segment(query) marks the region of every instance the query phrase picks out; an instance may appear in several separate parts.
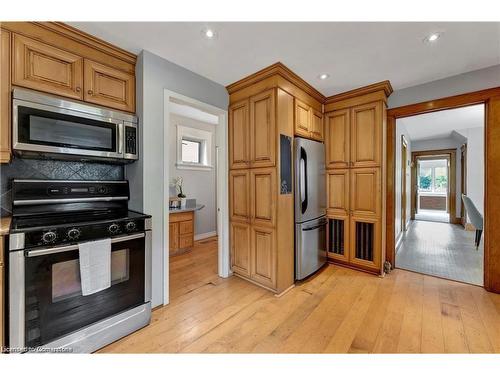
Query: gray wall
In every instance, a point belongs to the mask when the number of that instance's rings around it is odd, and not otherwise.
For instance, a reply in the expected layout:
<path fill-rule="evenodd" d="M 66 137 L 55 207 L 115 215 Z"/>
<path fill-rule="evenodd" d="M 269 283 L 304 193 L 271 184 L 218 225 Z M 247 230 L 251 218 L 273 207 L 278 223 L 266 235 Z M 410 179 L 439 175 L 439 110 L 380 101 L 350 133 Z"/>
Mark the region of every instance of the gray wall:
<path fill-rule="evenodd" d="M 170 180 L 176 177 L 183 177 L 183 191 L 187 198 L 196 198 L 198 203 L 205 206 L 202 210 L 195 212 L 195 235 L 206 234 L 216 231 L 217 218 L 216 215 L 216 181 L 215 158 L 215 137 L 216 125 L 206 123 L 192 119 L 177 115 L 171 114 L 171 125 L 169 131 L 170 137 L 169 148 Z M 212 146 L 211 148 L 213 169 L 205 170 L 192 170 L 180 169 L 176 167 L 177 157 L 177 125 L 180 125 L 212 132 Z M 175 187 L 170 187 L 170 196 L 176 196 L 177 194 Z"/>
<path fill-rule="evenodd" d="M 434 81 L 420 85 L 397 90 L 390 95 L 388 102 L 389 109 L 405 105 L 466 93 L 500 86 L 500 65 L 496 65 L 491 67 L 462 74 L 453 76 L 443 79 Z"/>
<path fill-rule="evenodd" d="M 138 57 L 138 62 L 136 68 L 138 113 L 142 135 L 140 161 L 131 166 L 126 168 L 126 175 L 132 184 L 130 208 L 141 210 L 153 216 L 153 274 L 152 303 L 154 307 L 163 303 L 163 270 L 164 258 L 163 240 L 166 230 L 166 220 L 163 216 L 163 198 L 169 182 L 164 179 L 164 165 L 165 153 L 168 153 L 169 145 L 164 143 L 164 88 L 226 110 L 228 106 L 229 98 L 225 87 L 147 51 L 142 51 Z"/>

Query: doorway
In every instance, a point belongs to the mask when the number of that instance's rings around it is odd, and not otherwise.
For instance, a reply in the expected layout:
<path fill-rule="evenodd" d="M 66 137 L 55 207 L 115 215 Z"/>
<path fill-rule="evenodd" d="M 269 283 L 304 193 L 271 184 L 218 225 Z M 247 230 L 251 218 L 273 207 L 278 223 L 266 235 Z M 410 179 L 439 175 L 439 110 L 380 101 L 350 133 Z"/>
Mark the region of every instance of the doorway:
<path fill-rule="evenodd" d="M 484 160 L 484 120 L 485 113 L 483 104 L 458 109 L 446 110 L 424 115 L 412 116 L 396 121 L 397 131 L 403 134 L 400 141 L 401 157 L 401 195 L 399 199 L 403 208 L 406 198 L 410 201 L 411 213 L 407 232 L 404 224 L 405 210 L 401 209 L 401 225 L 399 246 L 395 255 L 395 266 L 412 271 L 477 285 L 483 285 L 484 252 L 484 242 L 476 243 L 475 232 L 467 229 L 473 225 L 471 215 L 465 215 L 466 225 L 462 225 L 461 193 L 466 193 L 482 216 L 484 210 L 483 206 Z M 410 192 L 404 190 L 405 168 L 405 153 L 411 155 L 411 177 Z M 473 153 L 475 158 L 474 162 L 468 161 L 462 151 L 465 143 L 469 154 Z"/>
<path fill-rule="evenodd" d="M 163 245 L 164 253 L 163 276 L 164 294 L 163 303 L 167 305 L 170 301 L 172 288 L 171 277 L 175 277 L 177 282 L 171 298 L 179 297 L 179 293 L 188 292 L 196 288 L 196 283 L 205 282 L 199 277 L 201 269 L 186 267 L 187 263 L 194 265 L 203 265 L 203 271 L 206 278 L 224 278 L 230 276 L 228 201 L 228 167 L 226 158 L 220 155 L 227 154 L 227 111 L 171 91 L 164 89 L 164 122 L 166 131 L 164 140 L 171 147 L 165 147 L 163 176 L 165 180 L 164 199 L 164 228 Z M 181 176 L 192 178 L 195 172 L 204 177 L 209 174 L 213 175 L 209 186 L 204 182 L 190 181 L 190 186 L 185 185 L 182 191 L 198 189 L 196 193 L 191 194 L 191 198 L 197 198 L 196 203 L 213 207 L 213 214 L 203 222 L 208 226 L 197 234 L 196 230 L 197 223 L 195 220 L 193 232 L 184 235 L 193 235 L 194 241 L 190 251 L 186 253 L 185 259 L 170 260 L 169 252 L 171 239 L 170 233 L 170 197 L 178 191 L 172 186 L 173 178 Z M 208 192 L 210 193 L 200 201 L 197 197 Z M 184 225 L 178 226 L 189 232 L 189 225 Z M 194 124 L 201 123 L 200 127 Z M 203 223 L 198 223 L 198 228 Z M 188 199 L 190 194 L 186 194 Z"/>

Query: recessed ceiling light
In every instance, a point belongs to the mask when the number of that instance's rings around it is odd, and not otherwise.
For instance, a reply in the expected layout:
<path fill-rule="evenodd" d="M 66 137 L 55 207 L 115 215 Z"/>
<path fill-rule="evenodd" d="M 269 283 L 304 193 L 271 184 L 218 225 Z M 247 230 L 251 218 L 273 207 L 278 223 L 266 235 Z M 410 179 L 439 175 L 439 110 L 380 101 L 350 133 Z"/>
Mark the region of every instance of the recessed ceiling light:
<path fill-rule="evenodd" d="M 330 75 L 326 73 L 323 73 L 319 75 L 318 78 L 322 80 L 325 80 L 330 77 Z"/>
<path fill-rule="evenodd" d="M 424 40 L 425 42 L 429 42 L 431 43 L 436 41 L 441 37 L 441 33 L 436 32 L 427 36 Z"/>
<path fill-rule="evenodd" d="M 207 28 L 202 31 L 202 32 L 204 36 L 208 39 L 214 39 L 217 35 L 217 34 L 213 29 Z"/>

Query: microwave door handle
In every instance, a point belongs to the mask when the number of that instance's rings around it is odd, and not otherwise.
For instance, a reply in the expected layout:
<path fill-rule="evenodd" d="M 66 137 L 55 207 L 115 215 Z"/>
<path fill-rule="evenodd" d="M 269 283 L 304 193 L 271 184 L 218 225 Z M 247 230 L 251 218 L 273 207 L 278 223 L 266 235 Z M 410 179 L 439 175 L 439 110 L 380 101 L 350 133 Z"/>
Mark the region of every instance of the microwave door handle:
<path fill-rule="evenodd" d="M 33 257 L 58 253 L 77 250 L 79 249 L 79 244 L 63 246 L 56 247 L 40 249 L 36 250 L 31 250 L 27 251 L 27 257 Z M 133 234 L 131 235 L 127 235 L 115 237 L 111 239 L 111 243 L 117 243 L 145 237 L 145 232 Z"/>
<path fill-rule="evenodd" d="M 300 149 L 300 185 L 301 207 L 301 211 L 303 215 L 306 212 L 308 204 L 308 193 L 307 170 L 307 155 L 305 150 L 302 146 Z"/>
<path fill-rule="evenodd" d="M 118 130 L 117 134 L 118 140 L 118 154 L 123 155 L 124 139 L 124 125 L 123 121 L 122 121 L 117 124 L 118 126 Z"/>

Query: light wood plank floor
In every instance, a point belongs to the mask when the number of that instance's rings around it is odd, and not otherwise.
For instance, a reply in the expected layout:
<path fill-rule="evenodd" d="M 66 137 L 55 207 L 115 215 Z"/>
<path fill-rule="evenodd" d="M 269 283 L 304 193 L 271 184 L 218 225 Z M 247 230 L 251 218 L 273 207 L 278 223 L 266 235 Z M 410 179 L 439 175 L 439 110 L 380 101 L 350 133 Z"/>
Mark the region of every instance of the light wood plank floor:
<path fill-rule="evenodd" d="M 402 270 L 396 270 L 384 278 L 330 265 L 280 298 L 276 298 L 273 294 L 236 277 L 225 279 L 217 278 L 217 240 L 207 240 L 196 244 L 192 252 L 171 258 L 171 304 L 154 311 L 150 325 L 102 349 L 102 353 L 170 353 L 174 352 L 265 353 L 479 353 L 500 352 L 500 295 L 488 293 L 480 287 L 449 281 Z"/>

